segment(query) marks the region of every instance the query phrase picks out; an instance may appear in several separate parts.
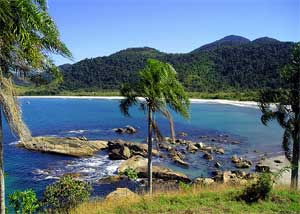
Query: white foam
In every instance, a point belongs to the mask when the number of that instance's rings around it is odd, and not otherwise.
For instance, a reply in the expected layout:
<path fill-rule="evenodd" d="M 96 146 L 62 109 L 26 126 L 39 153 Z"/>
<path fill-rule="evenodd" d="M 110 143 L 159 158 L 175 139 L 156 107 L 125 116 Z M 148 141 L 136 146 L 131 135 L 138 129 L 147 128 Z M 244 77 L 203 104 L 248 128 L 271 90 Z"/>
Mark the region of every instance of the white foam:
<path fill-rule="evenodd" d="M 80 130 L 72 130 L 67 132 L 70 133 L 74 133 L 79 134 L 89 131 L 87 130 L 82 130 L 78 129 Z"/>
<path fill-rule="evenodd" d="M 9 145 L 16 145 L 22 142 L 20 141 L 14 141 L 8 144 Z"/>

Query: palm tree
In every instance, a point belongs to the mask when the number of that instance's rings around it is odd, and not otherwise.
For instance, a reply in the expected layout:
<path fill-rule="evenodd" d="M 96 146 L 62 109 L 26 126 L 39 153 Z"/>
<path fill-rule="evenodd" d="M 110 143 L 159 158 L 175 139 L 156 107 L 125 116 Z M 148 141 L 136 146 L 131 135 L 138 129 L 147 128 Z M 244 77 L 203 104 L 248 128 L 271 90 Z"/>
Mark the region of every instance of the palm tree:
<path fill-rule="evenodd" d="M 67 57 L 71 57 L 71 53 L 64 44 L 60 41 L 59 34 L 54 22 L 48 14 L 46 0 L 1 0 L 0 3 L 0 87 L 0 173 L 1 193 L 0 214 L 5 214 L 4 176 L 2 134 L 2 119 L 1 111 L 2 111 L 11 129 L 21 140 L 25 140 L 30 137 L 30 133 L 22 120 L 18 104 L 15 95 L 13 84 L 10 77 L 12 75 L 11 71 L 25 72 L 35 69 L 42 71 L 49 70 L 57 79 L 61 79 L 58 70 L 49 57 L 49 53 L 59 54 Z"/>
<path fill-rule="evenodd" d="M 298 189 L 298 171 L 299 167 L 300 137 L 300 43 L 298 43 L 295 48 L 293 52 L 291 63 L 284 68 L 281 72 L 281 76 L 282 82 L 283 87 L 277 90 L 266 90 L 261 93 L 260 98 L 260 107 L 263 114 L 261 120 L 264 125 L 267 125 L 268 121 L 275 119 L 284 130 L 283 140 L 282 143 L 285 154 L 287 158 L 291 163 L 291 188 Z"/>
<path fill-rule="evenodd" d="M 152 194 L 152 140 L 153 134 L 161 140 L 162 136 L 160 133 L 155 120 L 153 116 L 157 113 L 161 114 L 169 120 L 172 138 L 174 141 L 174 130 L 172 118 L 170 113 L 168 107 L 181 115 L 185 118 L 189 118 L 189 100 L 182 85 L 176 80 L 176 72 L 170 64 L 161 62 L 153 59 L 149 59 L 144 69 L 139 72 L 139 82 L 131 85 L 127 84 L 123 85 L 121 89 L 121 95 L 126 98 L 120 101 L 120 109 L 123 114 L 129 116 L 129 108 L 134 105 L 139 105 L 141 109 L 148 112 L 148 185 L 149 193 Z"/>

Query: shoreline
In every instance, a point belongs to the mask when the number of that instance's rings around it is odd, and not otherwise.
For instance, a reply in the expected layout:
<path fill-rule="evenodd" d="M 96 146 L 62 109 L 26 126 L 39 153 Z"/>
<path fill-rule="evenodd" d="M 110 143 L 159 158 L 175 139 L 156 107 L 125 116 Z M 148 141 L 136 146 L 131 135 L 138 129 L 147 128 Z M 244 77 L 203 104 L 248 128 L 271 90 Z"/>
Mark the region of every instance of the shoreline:
<path fill-rule="evenodd" d="M 259 109 L 258 104 L 257 102 L 253 101 L 240 101 L 221 99 L 202 99 L 190 98 L 190 102 L 193 103 L 197 103 L 202 104 L 200 103 L 212 104 L 216 104 L 231 105 L 241 107 L 246 107 Z M 23 99 L 94 99 L 113 100 L 119 100 L 125 98 L 121 96 L 18 96 L 18 98 Z"/>

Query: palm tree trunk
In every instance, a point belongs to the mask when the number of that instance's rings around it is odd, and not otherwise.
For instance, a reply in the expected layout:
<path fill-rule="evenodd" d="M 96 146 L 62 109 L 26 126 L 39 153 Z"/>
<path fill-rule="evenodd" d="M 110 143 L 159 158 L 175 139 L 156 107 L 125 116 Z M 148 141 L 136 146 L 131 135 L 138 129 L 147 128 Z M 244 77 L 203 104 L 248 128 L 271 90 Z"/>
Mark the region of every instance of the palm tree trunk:
<path fill-rule="evenodd" d="M 293 138 L 293 146 L 292 163 L 291 180 L 291 188 L 293 189 L 297 189 L 298 187 L 298 178 L 299 164 L 299 160 L 300 144 L 299 139 L 300 141 L 299 134 L 299 130 L 295 130 L 295 136 Z"/>
<path fill-rule="evenodd" d="M 148 186 L 149 194 L 152 195 L 152 111 L 150 106 L 148 106 Z"/>
<path fill-rule="evenodd" d="M 0 102 L 0 185 L 1 197 L 0 210 L 0 214 L 5 214 L 5 191 L 4 174 L 3 155 L 3 144 L 2 139 L 3 141 L 2 126 L 2 106 Z"/>

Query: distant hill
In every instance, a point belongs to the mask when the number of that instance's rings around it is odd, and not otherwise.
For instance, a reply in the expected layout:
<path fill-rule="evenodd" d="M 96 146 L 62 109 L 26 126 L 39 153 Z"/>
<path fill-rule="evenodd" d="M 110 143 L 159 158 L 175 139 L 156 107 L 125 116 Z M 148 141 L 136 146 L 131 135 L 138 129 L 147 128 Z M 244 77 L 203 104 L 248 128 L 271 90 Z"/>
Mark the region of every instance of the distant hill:
<path fill-rule="evenodd" d="M 172 64 L 178 73 L 179 79 L 189 91 L 202 91 L 209 92 L 230 89 L 236 89 L 240 90 L 249 89 L 257 89 L 265 87 L 269 87 L 274 88 L 279 86 L 279 72 L 282 67 L 290 61 L 292 48 L 295 44 L 291 42 L 281 42 L 275 39 L 265 37 L 257 39 L 253 41 L 243 37 L 232 35 L 203 46 L 185 54 L 168 54 L 149 47 L 137 48 L 131 48 L 120 51 L 109 56 L 85 59 L 73 64 L 68 64 L 60 66 L 63 72 L 65 82 L 61 87 L 68 90 L 93 88 L 96 89 L 118 89 L 122 83 L 129 82 L 133 82 L 137 80 L 137 72 L 144 67 L 145 63 L 148 58 L 155 58 Z"/>

